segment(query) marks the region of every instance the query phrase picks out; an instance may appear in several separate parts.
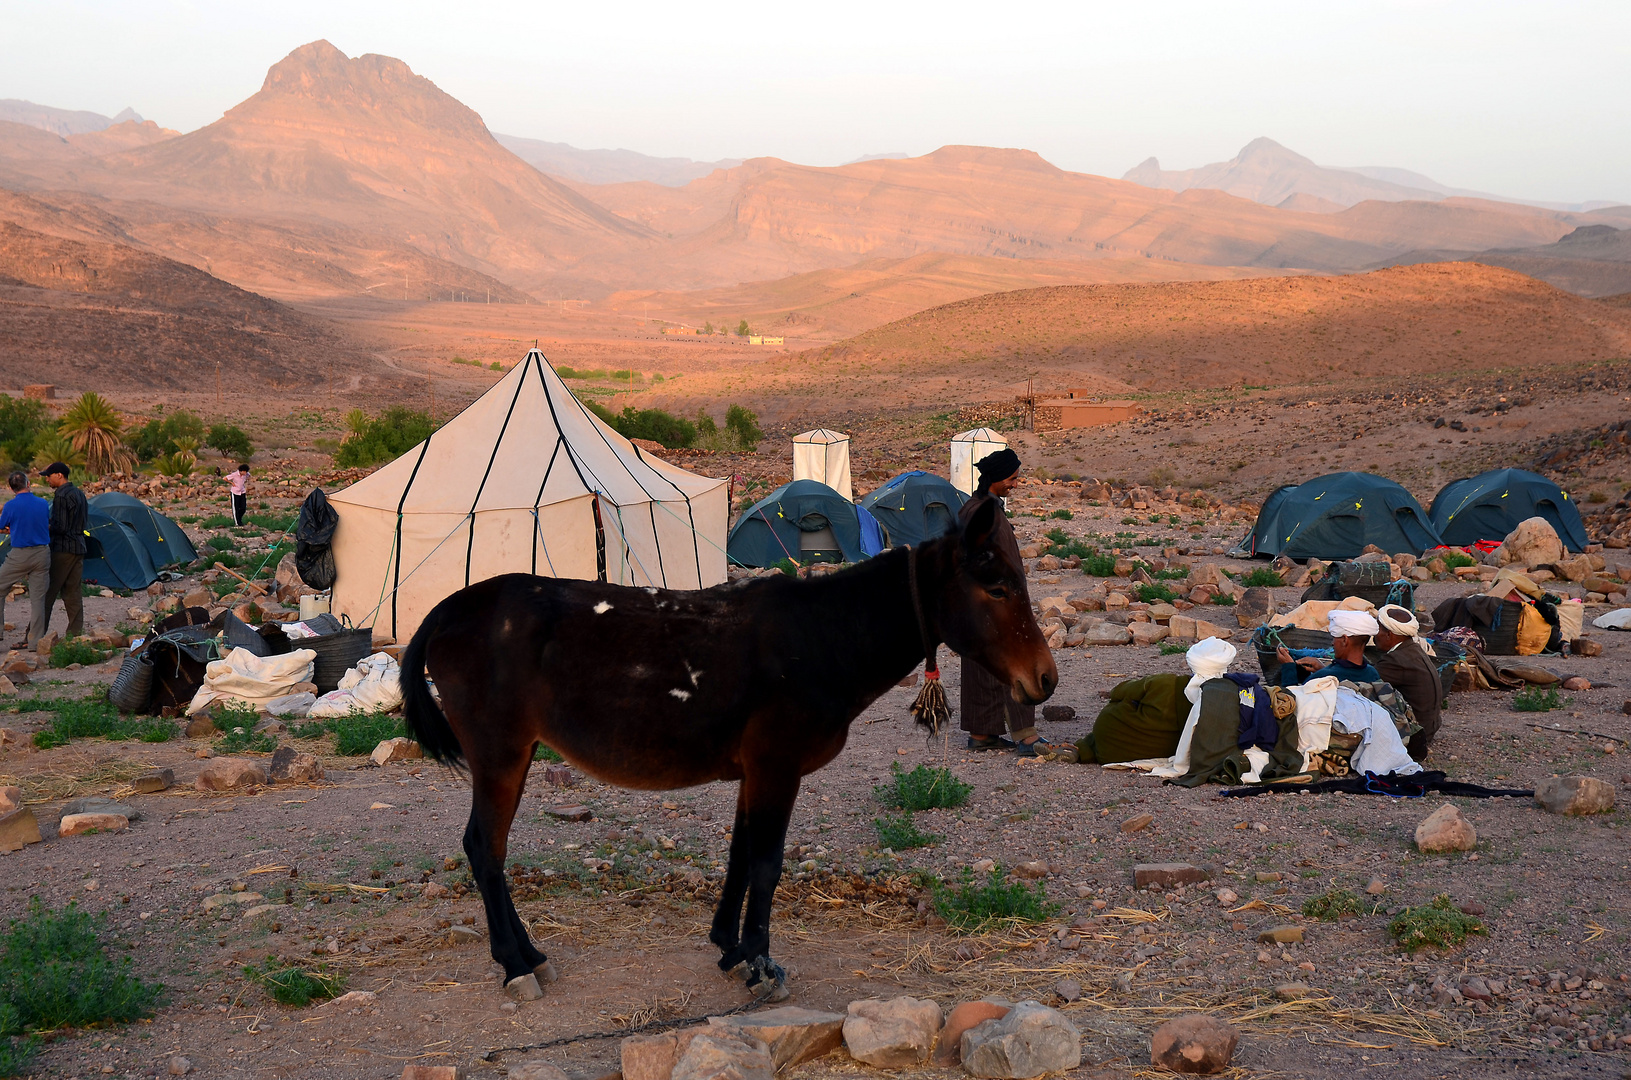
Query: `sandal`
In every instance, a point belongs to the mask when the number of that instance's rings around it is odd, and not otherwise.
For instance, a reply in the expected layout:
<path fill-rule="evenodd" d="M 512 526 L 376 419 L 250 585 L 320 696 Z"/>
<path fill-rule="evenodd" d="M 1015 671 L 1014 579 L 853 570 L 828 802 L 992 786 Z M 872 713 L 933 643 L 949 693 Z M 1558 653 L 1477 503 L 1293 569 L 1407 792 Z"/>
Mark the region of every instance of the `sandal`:
<path fill-rule="evenodd" d="M 1023 757 L 1035 757 L 1050 758 L 1058 757 L 1064 748 L 1059 745 L 1048 742 L 1045 738 L 1040 737 L 1030 743 L 1019 742 L 1014 745 L 1016 755 Z M 1074 745 L 1069 748 L 1074 752 Z"/>
<path fill-rule="evenodd" d="M 1016 744 L 1001 736 L 981 737 L 969 736 L 967 740 L 967 749 L 974 751 L 982 751 L 1014 749 Z"/>

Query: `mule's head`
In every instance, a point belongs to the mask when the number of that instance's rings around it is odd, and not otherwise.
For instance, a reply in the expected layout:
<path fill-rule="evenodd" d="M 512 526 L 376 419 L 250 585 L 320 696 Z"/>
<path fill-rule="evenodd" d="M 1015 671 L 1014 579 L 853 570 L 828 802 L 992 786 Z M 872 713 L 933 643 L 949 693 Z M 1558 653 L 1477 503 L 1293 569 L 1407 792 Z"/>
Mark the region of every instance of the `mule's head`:
<path fill-rule="evenodd" d="M 943 640 L 962 657 L 978 663 L 1009 686 L 1014 699 L 1023 704 L 1038 704 L 1052 695 L 1058 683 L 1057 668 L 1031 609 L 1023 564 L 995 540 L 1001 503 L 992 498 L 977 509 L 963 529 L 942 541 L 950 548 L 943 559 L 937 623 Z"/>

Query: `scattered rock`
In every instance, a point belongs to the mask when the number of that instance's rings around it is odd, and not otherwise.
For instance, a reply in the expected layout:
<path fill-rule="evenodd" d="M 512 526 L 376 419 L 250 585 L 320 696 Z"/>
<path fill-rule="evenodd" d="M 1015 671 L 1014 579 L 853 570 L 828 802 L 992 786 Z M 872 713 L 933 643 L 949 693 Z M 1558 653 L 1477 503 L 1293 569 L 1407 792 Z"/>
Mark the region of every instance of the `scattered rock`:
<path fill-rule="evenodd" d="M 164 768 L 151 770 L 137 775 L 131 782 L 133 789 L 138 793 L 147 794 L 156 793 L 167 789 L 175 783 L 174 769 Z"/>
<path fill-rule="evenodd" d="M 1140 888 L 1152 887 L 1166 889 L 1181 885 L 1201 882 L 1209 879 L 1209 874 L 1204 869 L 1188 863 L 1158 863 L 1156 864 L 1136 864 L 1134 874 L 1135 887 Z"/>
<path fill-rule="evenodd" d="M 575 805 L 559 805 L 546 808 L 545 813 L 558 820 L 578 822 L 593 820 L 593 812 L 588 806 Z"/>
<path fill-rule="evenodd" d="M 306 782 L 322 779 L 325 774 L 319 758 L 314 754 L 299 752 L 289 746 L 280 746 L 274 752 L 270 761 L 269 776 L 273 781 L 294 782 Z"/>
<path fill-rule="evenodd" d="M 1304 983 L 1297 982 L 1278 985 L 1274 990 L 1275 996 L 1283 1000 L 1296 1000 L 1308 997 L 1317 992 Z"/>
<path fill-rule="evenodd" d="M 1144 813 L 1124 820 L 1120 824 L 1120 830 L 1124 833 L 1132 833 L 1140 831 L 1152 824 L 1154 819 L 1152 814 Z"/>
<path fill-rule="evenodd" d="M 1046 861 L 1037 860 L 1019 863 L 1013 868 L 1012 873 L 1014 877 L 1029 880 L 1038 880 L 1046 877 L 1050 871 L 1049 865 Z"/>
<path fill-rule="evenodd" d="M 1239 1029 L 1210 1015 L 1195 1014 L 1175 1019 L 1159 1026 L 1151 1037 L 1151 1064 L 1182 1073 L 1201 1074 L 1219 1072 L 1229 1067 L 1239 1040 Z"/>
<path fill-rule="evenodd" d="M 710 1026 L 730 1029 L 753 1037 L 767 1045 L 777 1071 L 828 1054 L 843 1044 L 842 1030 L 845 1019 L 843 1014 L 792 1007 L 783 1007 L 734 1017 L 709 1017 Z"/>
<path fill-rule="evenodd" d="M 1262 587 L 1252 587 L 1244 590 L 1235 606 L 1235 614 L 1242 628 L 1255 628 L 1266 623 L 1275 613 L 1274 597 L 1270 589 Z"/>
<path fill-rule="evenodd" d="M 1125 645 L 1132 641 L 1132 634 L 1127 628 L 1107 621 L 1095 622 L 1087 629 L 1083 637 L 1083 644 L 1090 647 L 1099 646 Z"/>
<path fill-rule="evenodd" d="M 200 713 L 189 720 L 185 729 L 185 735 L 189 738 L 200 738 L 209 737 L 219 733 L 212 717 L 206 713 Z"/>
<path fill-rule="evenodd" d="M 1488 1003 L 1493 1001 L 1493 995 L 1490 988 L 1483 979 L 1476 976 L 1470 976 L 1462 982 L 1459 988 L 1463 996 L 1468 999 Z"/>
<path fill-rule="evenodd" d="M 355 1008 L 373 1005 L 377 1000 L 379 995 L 375 992 L 362 990 L 353 990 L 330 1000 L 320 1008 Z"/>
<path fill-rule="evenodd" d="M 1073 720 L 1076 715 L 1076 711 L 1073 707 L 1066 705 L 1044 705 L 1041 711 L 1043 720 L 1049 722 L 1067 722 Z"/>
<path fill-rule="evenodd" d="M 218 893 L 205 898 L 202 902 L 203 911 L 209 912 L 233 904 L 241 905 L 254 903 L 265 899 L 263 895 L 256 892 L 246 890 L 241 892 Z"/>
<path fill-rule="evenodd" d="M 1385 892 L 1387 887 L 1384 881 L 1378 877 L 1373 877 L 1367 885 L 1365 890 L 1368 895 L 1380 895 Z"/>
<path fill-rule="evenodd" d="M 1056 994 L 1067 1003 L 1076 1001 L 1081 997 L 1082 991 L 1081 983 L 1072 979 L 1060 979 L 1054 983 L 1053 988 Z"/>
<path fill-rule="evenodd" d="M 386 763 L 405 760 L 421 759 L 424 755 L 418 743 L 405 737 L 397 737 L 380 742 L 369 756 L 374 763 L 382 766 Z"/>
<path fill-rule="evenodd" d="M 899 1069 L 923 1064 L 930 1056 L 943 1023 L 941 1007 L 935 1002 L 903 996 L 888 1000 L 868 999 L 851 1002 L 842 1026 L 843 1040 L 852 1057 L 866 1064 L 882 1068 Z"/>
<path fill-rule="evenodd" d="M 1474 827 L 1454 804 L 1446 804 L 1425 819 L 1416 827 L 1414 838 L 1418 849 L 1425 853 L 1438 853 L 1471 850 L 1476 846 L 1477 839 Z"/>
<path fill-rule="evenodd" d="M 449 1065 L 422 1065 L 410 1064 L 404 1067 L 400 1080 L 465 1080 L 461 1067 Z"/>
<path fill-rule="evenodd" d="M 1076 1068 L 1081 1063 L 1081 1034 L 1074 1024 L 1059 1012 L 1034 1001 L 1017 1003 L 1004 1017 L 984 1021 L 961 1034 L 960 1045 L 963 1068 L 972 1076 L 1008 1080 L 1021 1080 Z"/>
<path fill-rule="evenodd" d="M 18 693 L 17 685 L 12 679 L 4 675 L 0 675 L 0 695 L 5 697 L 14 696 Z"/>
<path fill-rule="evenodd" d="M 1239 895 L 1232 889 L 1225 887 L 1217 890 L 1214 895 L 1219 904 L 1224 906 L 1233 905 L 1239 901 Z"/>
<path fill-rule="evenodd" d="M 9 814 L 22 805 L 23 798 L 20 787 L 12 786 L 2 786 L 0 790 L 0 815 Z"/>
<path fill-rule="evenodd" d="M 1529 566 L 1538 566 L 1542 564 L 1554 564 L 1564 557 L 1564 547 L 1552 525 L 1542 517 L 1532 517 L 1521 522 L 1505 539 L 1502 545 L 1502 557 L 1505 563 L 1523 563 Z"/>
<path fill-rule="evenodd" d="M 1260 933 L 1256 939 L 1261 943 L 1302 943 L 1304 939 L 1304 928 L 1296 925 L 1280 925 L 1266 930 Z"/>
<path fill-rule="evenodd" d="M 1586 691 L 1592 688 L 1591 682 L 1586 678 L 1579 676 L 1572 676 L 1563 680 L 1562 685 L 1562 689 L 1573 692 Z"/>
<path fill-rule="evenodd" d="M 670 1080 L 773 1080 L 776 1069 L 769 1047 L 760 1039 L 737 1029 L 709 1027 L 696 1033 L 676 1062 Z"/>
<path fill-rule="evenodd" d="M 549 764 L 543 771 L 543 778 L 546 783 L 554 787 L 563 788 L 574 786 L 577 779 L 571 768 L 564 764 Z"/>
<path fill-rule="evenodd" d="M 167 1071 L 170 1076 L 186 1076 L 192 1071 L 193 1067 L 189 1059 L 183 1056 L 175 1055 L 169 1059 Z"/>
<path fill-rule="evenodd" d="M 1613 810 L 1615 803 L 1615 788 L 1611 783 L 1585 776 L 1550 777 L 1538 783 L 1534 790 L 1534 802 L 1550 813 L 1576 816 L 1603 813 Z"/>
<path fill-rule="evenodd" d="M 24 806 L 0 816 L 0 851 L 19 851 L 27 844 L 42 842 L 42 838 L 34 811 L 28 807 Z"/>
<path fill-rule="evenodd" d="M 77 815 L 99 813 L 121 815 L 131 822 L 140 820 L 142 816 L 140 812 L 128 804 L 103 796 L 91 795 L 72 800 L 63 807 L 61 816 Z"/>
<path fill-rule="evenodd" d="M 1170 636 L 1168 627 L 1152 622 L 1139 622 L 1130 624 L 1127 628 L 1133 645 L 1146 646 L 1156 644 Z"/>
<path fill-rule="evenodd" d="M 680 1057 L 693 1038 L 705 1029 L 699 1027 L 653 1036 L 628 1036 L 621 1041 L 621 1073 L 624 1080 L 669 1080 Z"/>
<path fill-rule="evenodd" d="M 230 758 L 221 758 L 213 760 L 201 770 L 195 781 L 195 789 L 201 791 L 224 790 L 255 785 L 265 785 L 267 781 L 266 771 L 259 762 Z"/>
<path fill-rule="evenodd" d="M 473 926 L 462 924 L 454 924 L 447 930 L 446 939 L 451 946 L 478 944 L 482 939 L 482 933 Z"/>
<path fill-rule="evenodd" d="M 570 1080 L 567 1073 L 556 1066 L 540 1058 L 522 1060 L 508 1068 L 508 1080 Z"/>
<path fill-rule="evenodd" d="M 984 1021 L 1003 1018 L 1011 1008 L 1009 1004 L 988 1000 L 959 1003 L 948 1015 L 935 1052 L 935 1063 L 944 1067 L 954 1066 L 961 1061 L 961 1035 Z"/>
<path fill-rule="evenodd" d="M 1216 638 L 1222 640 L 1229 640 L 1231 636 L 1230 631 L 1216 624 L 1198 618 L 1195 622 L 1195 635 L 1197 640 L 1204 640 L 1210 638 Z"/>
<path fill-rule="evenodd" d="M 1457 910 L 1464 914 L 1472 916 L 1480 916 L 1485 914 L 1486 909 L 1482 904 L 1474 900 L 1467 900 L 1456 904 Z"/>
<path fill-rule="evenodd" d="M 94 832 L 122 832 L 128 828 L 129 822 L 125 815 L 108 813 L 81 813 L 63 816 L 59 822 L 58 835 L 64 837 L 88 834 Z"/>
<path fill-rule="evenodd" d="M 1587 637 L 1582 636 L 1574 639 L 1569 646 L 1571 652 L 1576 655 L 1587 657 L 1600 656 L 1603 650 L 1602 643 Z"/>

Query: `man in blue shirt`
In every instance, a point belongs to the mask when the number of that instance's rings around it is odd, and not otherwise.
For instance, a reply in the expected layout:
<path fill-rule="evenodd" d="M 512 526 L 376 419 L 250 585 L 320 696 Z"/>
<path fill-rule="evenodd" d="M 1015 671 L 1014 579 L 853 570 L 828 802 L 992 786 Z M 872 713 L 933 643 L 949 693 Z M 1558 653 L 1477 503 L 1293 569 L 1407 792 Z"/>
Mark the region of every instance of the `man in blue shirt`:
<path fill-rule="evenodd" d="M 3 626 L 5 598 L 14 584 L 26 582 L 32 608 L 31 619 L 24 638 L 16 644 L 32 650 L 45 632 L 48 608 L 46 600 L 49 586 L 51 564 L 49 528 L 50 504 L 30 492 L 28 477 L 24 472 L 16 471 L 9 475 L 7 483 L 13 495 L 0 511 L 0 533 L 9 533 L 10 549 L 0 569 L 0 626 Z"/>
<path fill-rule="evenodd" d="M 1283 687 L 1300 685 L 1317 678 L 1332 676 L 1339 680 L 1360 683 L 1381 682 L 1381 677 L 1365 658 L 1364 651 L 1371 637 L 1379 631 L 1380 626 L 1375 616 L 1367 612 L 1338 608 L 1329 613 L 1329 630 L 1333 639 L 1334 659 L 1330 665 L 1322 665 L 1318 659 L 1306 658 L 1293 661 L 1289 651 L 1282 646 L 1278 651 L 1282 664 L 1278 682 Z"/>

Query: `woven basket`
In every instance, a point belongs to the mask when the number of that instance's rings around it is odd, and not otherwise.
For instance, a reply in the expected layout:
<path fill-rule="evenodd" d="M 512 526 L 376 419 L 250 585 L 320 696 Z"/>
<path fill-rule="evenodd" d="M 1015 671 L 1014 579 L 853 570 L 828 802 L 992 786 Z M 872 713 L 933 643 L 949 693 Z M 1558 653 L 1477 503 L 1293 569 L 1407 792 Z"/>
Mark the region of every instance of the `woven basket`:
<path fill-rule="evenodd" d="M 1494 621 L 1489 630 L 1477 628 L 1487 647 L 1483 650 L 1486 655 L 1508 656 L 1517 655 L 1517 633 L 1525 605 L 1519 601 L 1504 600 Z"/>
<path fill-rule="evenodd" d="M 344 674 L 372 652 L 372 627 L 343 630 L 318 637 L 302 639 L 294 643 L 297 649 L 309 649 L 316 652 L 312 680 L 320 694 L 335 691 Z"/>
<path fill-rule="evenodd" d="M 148 707 L 154 676 L 154 667 L 149 657 L 143 651 L 128 654 L 122 662 L 120 669 L 108 690 L 108 701 L 123 713 L 144 713 Z"/>

